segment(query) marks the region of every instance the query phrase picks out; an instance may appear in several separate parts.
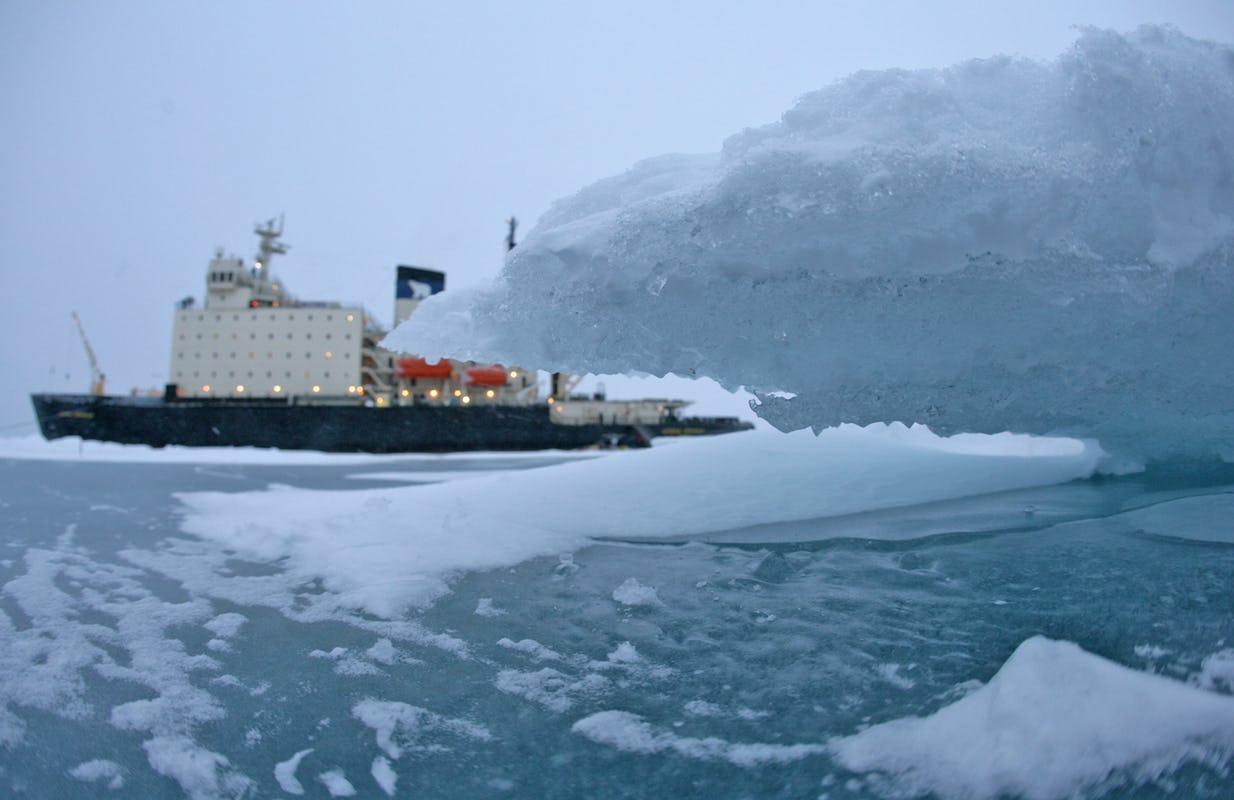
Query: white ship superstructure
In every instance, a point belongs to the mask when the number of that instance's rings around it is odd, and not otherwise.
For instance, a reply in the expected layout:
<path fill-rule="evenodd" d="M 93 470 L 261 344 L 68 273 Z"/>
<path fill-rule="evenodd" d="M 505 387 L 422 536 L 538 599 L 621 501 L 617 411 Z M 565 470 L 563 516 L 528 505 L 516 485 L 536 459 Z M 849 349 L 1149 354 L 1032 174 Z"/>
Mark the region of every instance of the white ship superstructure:
<path fill-rule="evenodd" d="M 207 266 L 205 308 L 191 308 L 186 302 L 175 313 L 170 375 L 180 398 L 229 398 L 234 399 L 289 398 L 345 400 L 362 397 L 365 346 L 375 344 L 376 331 L 366 331 L 364 309 L 332 303 L 300 303 L 293 299 L 270 273 L 271 256 L 287 252 L 280 240 L 282 229 L 270 223 L 255 229 L 261 240 L 260 250 L 251 268 L 240 258 L 217 253 Z"/>
<path fill-rule="evenodd" d="M 657 425 L 673 419 L 677 410 L 688 403 L 678 400 L 608 400 L 602 394 L 576 395 L 569 376 L 554 374 L 545 397 L 540 394 L 536 371 L 444 359 L 437 361 L 394 353 L 379 346 L 386 331 L 375 325 L 362 307 L 329 302 L 306 302 L 295 299 L 271 272 L 271 257 L 288 252 L 281 240 L 282 226 L 271 221 L 255 230 L 260 239 L 259 252 L 250 266 L 242 258 L 216 253 L 206 270 L 206 299 L 201 309 L 186 300 L 175 313 L 169 390 L 178 399 L 282 401 L 292 404 L 357 404 L 389 407 L 413 405 L 516 405 L 547 404 L 555 423 L 569 425 Z M 396 281 L 395 324 L 407 318 L 425 298 L 444 289 L 445 274 L 432 270 L 400 265 Z"/>

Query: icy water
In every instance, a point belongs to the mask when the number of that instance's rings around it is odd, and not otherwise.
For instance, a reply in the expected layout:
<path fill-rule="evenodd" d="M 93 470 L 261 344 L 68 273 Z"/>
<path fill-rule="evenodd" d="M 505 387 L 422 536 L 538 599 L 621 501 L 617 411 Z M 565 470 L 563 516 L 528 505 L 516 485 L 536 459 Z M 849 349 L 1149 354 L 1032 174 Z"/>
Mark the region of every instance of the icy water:
<path fill-rule="evenodd" d="M 426 481 L 452 477 L 446 472 L 527 469 L 553 460 L 493 458 L 392 461 L 376 466 L 289 466 L 0 461 L 0 699 L 0 794 L 16 797 L 579 797 L 857 798 L 916 795 L 884 775 L 845 768 L 828 744 L 883 722 L 932 715 L 990 681 L 1021 644 L 1037 635 L 1073 643 L 1101 659 L 1229 697 L 1230 673 L 1215 669 L 1234 642 L 1234 548 L 1229 537 L 1194 536 L 1198 515 L 1178 498 L 1199 498 L 1199 527 L 1229 505 L 1234 469 L 1165 470 L 840 518 L 729 531 L 703 542 L 608 541 L 510 568 L 455 576 L 451 592 L 428 609 L 394 620 L 323 610 L 313 599 L 331 590 L 322 581 L 289 581 L 280 560 L 262 562 L 181 532 L 177 491 L 256 491 L 275 483 L 330 492 L 391 484 L 392 473 L 420 471 Z M 1234 797 L 1228 754 L 1208 750 L 1146 774 L 1132 766 L 1075 786 L 1079 797 Z"/>

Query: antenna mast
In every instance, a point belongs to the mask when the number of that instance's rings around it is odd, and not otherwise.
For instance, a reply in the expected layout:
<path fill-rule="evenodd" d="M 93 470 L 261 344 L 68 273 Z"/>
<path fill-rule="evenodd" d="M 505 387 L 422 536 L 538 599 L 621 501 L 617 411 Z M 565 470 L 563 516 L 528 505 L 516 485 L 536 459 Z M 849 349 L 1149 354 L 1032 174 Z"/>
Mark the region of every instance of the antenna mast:
<path fill-rule="evenodd" d="M 517 220 L 513 215 L 507 220 L 509 228 L 506 242 L 507 244 L 507 251 L 510 251 L 514 249 L 516 245 L 515 238 L 515 232 L 518 224 Z"/>

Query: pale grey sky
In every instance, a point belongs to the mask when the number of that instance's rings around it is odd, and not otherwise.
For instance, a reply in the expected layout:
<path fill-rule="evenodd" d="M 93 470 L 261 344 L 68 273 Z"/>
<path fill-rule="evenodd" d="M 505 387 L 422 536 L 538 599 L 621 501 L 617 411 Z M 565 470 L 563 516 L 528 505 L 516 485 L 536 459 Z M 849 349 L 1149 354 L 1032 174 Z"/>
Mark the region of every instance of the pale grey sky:
<path fill-rule="evenodd" d="M 644 158 L 668 152 L 713 152 L 732 132 L 773 121 L 800 96 L 859 69 L 934 67 L 1002 53 L 1050 60 L 1071 45 L 1078 24 L 1126 30 L 1146 22 L 1170 22 L 1194 37 L 1234 43 L 1234 8 L 1226 0 L 1021 2 L 578 2 L 476 3 L 378 2 L 47 2 L 0 3 L 0 245 L 6 289 L 0 320 L 0 437 L 34 430 L 27 395 L 33 390 L 87 391 L 89 374 L 69 312 L 80 312 L 113 391 L 162 386 L 167 368 L 173 302 L 185 295 L 201 296 L 205 266 L 216 245 L 249 258 L 254 250 L 253 223 L 284 213 L 291 252 L 274 269 L 300 297 L 362 302 L 382 320 L 390 321 L 394 264 L 417 263 L 445 270 L 452 286 L 484 282 L 500 269 L 505 217 L 517 214 L 525 232 L 553 201 Z"/>

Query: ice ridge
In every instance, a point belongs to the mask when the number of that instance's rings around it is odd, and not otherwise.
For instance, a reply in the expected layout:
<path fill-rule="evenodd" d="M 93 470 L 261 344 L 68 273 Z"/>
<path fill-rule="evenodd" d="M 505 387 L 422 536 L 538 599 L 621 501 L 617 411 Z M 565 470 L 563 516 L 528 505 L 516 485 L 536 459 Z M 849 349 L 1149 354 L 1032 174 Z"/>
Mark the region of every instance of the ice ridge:
<path fill-rule="evenodd" d="M 435 296 L 389 338 L 390 347 L 582 372 L 708 375 L 731 389 L 745 385 L 762 398 L 758 413 L 781 429 L 890 421 L 926 423 L 939 433 L 1004 431 L 1096 437 L 1111 451 L 1140 458 L 1234 453 L 1234 272 L 1234 49 L 1148 25 L 1128 34 L 1090 29 L 1052 63 L 997 56 L 935 70 L 864 71 L 801 98 L 778 122 L 735 134 L 713 155 L 656 157 L 559 201 L 508 259 L 496 283 L 484 290 Z"/>

